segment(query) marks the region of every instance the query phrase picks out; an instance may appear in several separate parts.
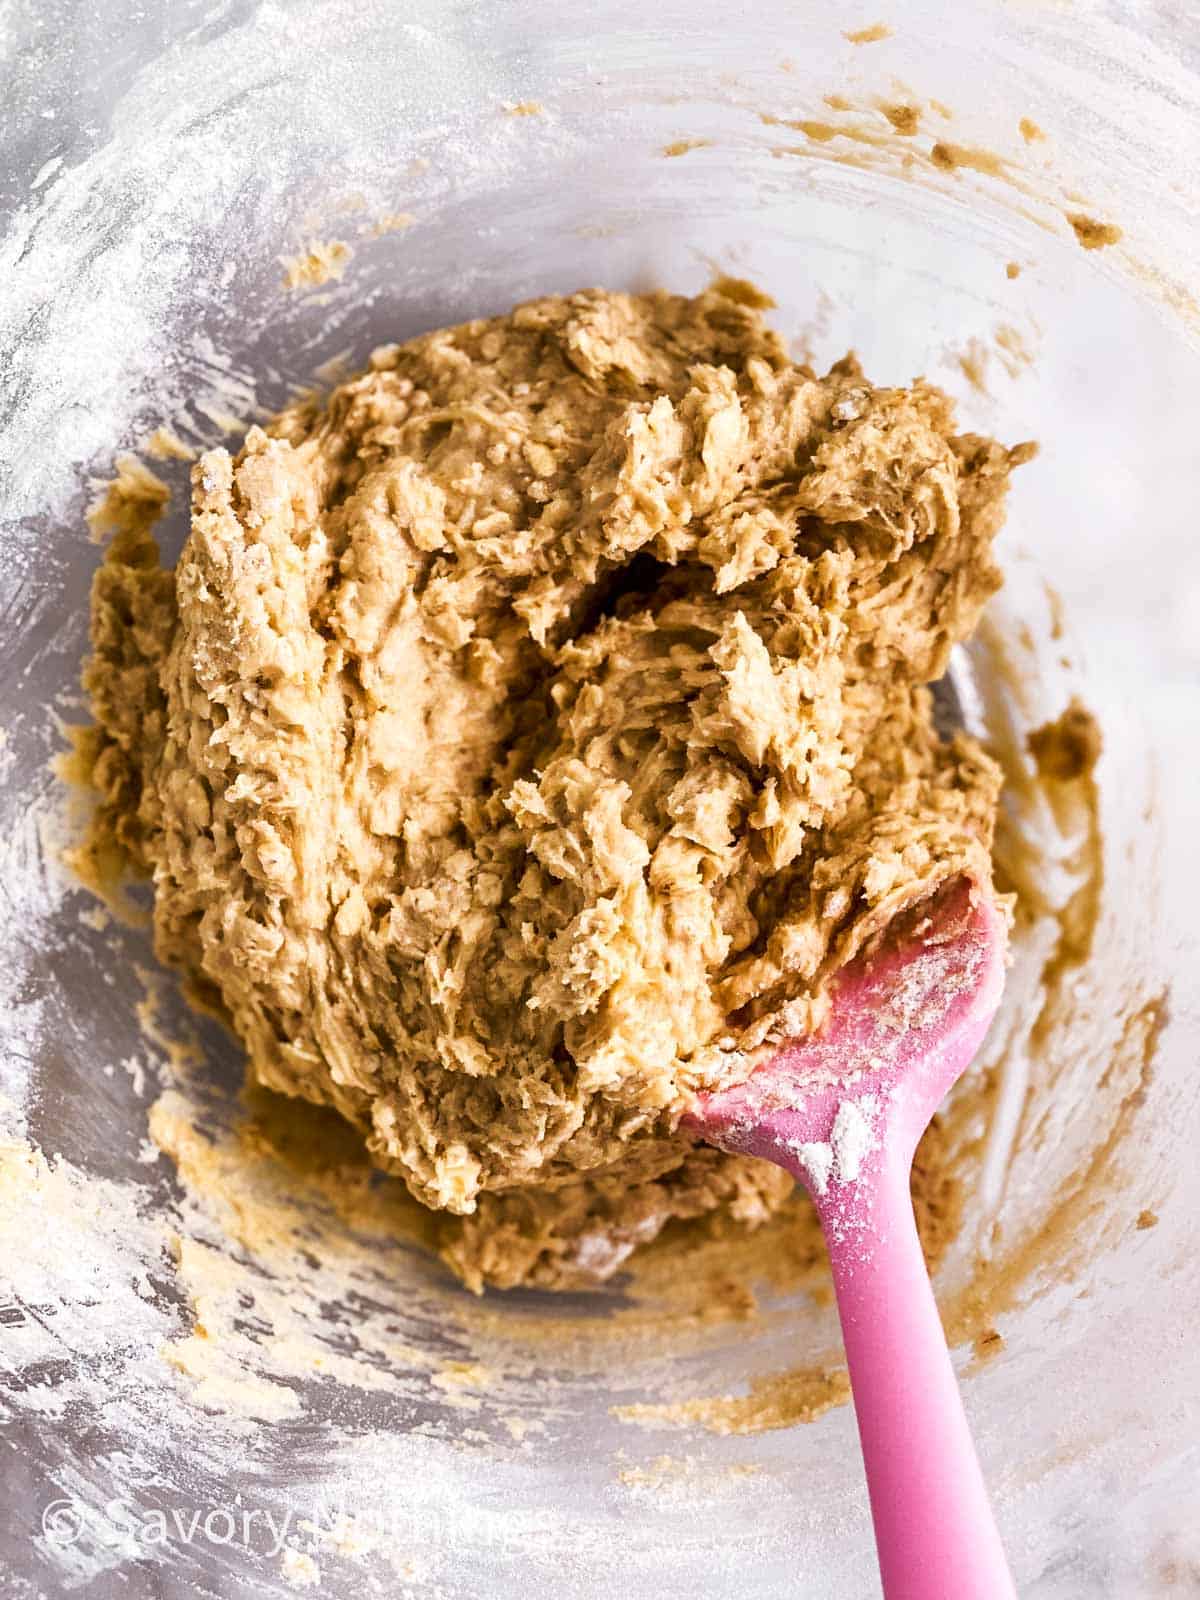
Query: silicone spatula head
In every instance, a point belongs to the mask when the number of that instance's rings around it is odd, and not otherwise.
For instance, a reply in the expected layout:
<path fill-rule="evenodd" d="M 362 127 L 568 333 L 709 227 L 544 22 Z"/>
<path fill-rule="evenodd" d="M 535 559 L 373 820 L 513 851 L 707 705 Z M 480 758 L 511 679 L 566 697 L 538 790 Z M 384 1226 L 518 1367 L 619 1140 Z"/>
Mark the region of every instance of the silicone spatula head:
<path fill-rule="evenodd" d="M 816 1035 L 785 1043 L 739 1086 L 704 1098 L 685 1122 L 690 1131 L 723 1148 L 762 1157 L 793 1170 L 817 1197 L 859 1175 L 866 1155 L 889 1148 L 906 1164 L 934 1112 L 975 1053 L 997 1007 L 1003 987 L 1006 944 L 1006 918 L 993 899 L 963 878 L 893 924 L 880 946 L 841 970 L 835 980 L 828 1022 Z"/>

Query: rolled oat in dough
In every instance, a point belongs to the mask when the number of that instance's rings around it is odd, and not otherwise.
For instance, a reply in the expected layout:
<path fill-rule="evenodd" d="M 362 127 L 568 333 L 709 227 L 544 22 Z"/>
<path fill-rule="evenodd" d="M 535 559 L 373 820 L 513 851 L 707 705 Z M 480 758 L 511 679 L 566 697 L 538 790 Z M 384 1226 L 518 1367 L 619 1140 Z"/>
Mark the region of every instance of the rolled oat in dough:
<path fill-rule="evenodd" d="M 249 432 L 238 456 L 213 449 L 194 466 L 191 535 L 172 573 L 144 528 L 121 529 L 95 584 L 89 688 L 104 740 L 94 773 L 106 816 L 132 860 L 154 876 L 157 950 L 229 1019 L 259 1084 L 337 1108 L 421 1201 L 462 1218 L 446 1229 L 444 1256 L 469 1284 L 571 1284 L 602 1276 L 667 1220 L 723 1206 L 751 1224 L 779 1206 L 791 1183 L 774 1168 L 693 1145 L 673 1132 L 694 1090 L 742 1077 L 774 1039 L 819 1025 L 827 978 L 901 910 L 960 872 L 987 884 L 998 769 L 970 739 L 937 737 L 928 689 L 1000 580 L 990 555 L 1011 467 L 1029 452 L 955 432 L 950 401 L 929 385 L 875 389 L 849 357 L 822 378 L 790 360 L 750 286 L 724 279 L 696 298 L 580 291 L 376 351 L 363 374 Z"/>

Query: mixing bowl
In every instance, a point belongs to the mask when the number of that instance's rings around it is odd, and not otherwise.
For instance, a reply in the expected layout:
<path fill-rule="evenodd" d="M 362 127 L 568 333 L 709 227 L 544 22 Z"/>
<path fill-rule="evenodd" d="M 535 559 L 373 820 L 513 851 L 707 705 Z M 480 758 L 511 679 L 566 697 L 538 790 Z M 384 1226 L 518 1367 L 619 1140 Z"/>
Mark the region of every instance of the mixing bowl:
<path fill-rule="evenodd" d="M 467 1294 L 439 1264 L 396 1184 L 372 1178 L 336 1119 L 239 1094 L 238 1050 L 153 965 L 141 889 L 101 903 L 63 860 L 87 819 L 69 759 L 95 549 L 83 512 L 122 451 L 143 451 L 160 425 L 189 446 L 219 443 L 381 343 L 581 284 L 697 290 L 717 271 L 752 279 L 776 300 L 773 321 L 818 368 L 853 347 L 878 383 L 929 376 L 958 397 L 964 425 L 1043 447 L 1018 475 L 1000 548 L 1008 584 L 953 673 L 943 704 L 992 743 L 1009 774 L 998 859 L 1023 908 L 1008 996 L 968 1094 L 942 1128 L 963 1219 L 937 1278 L 973 1424 L 1022 1595 L 1139 1597 L 1200 1590 L 1196 1478 L 1197 949 L 1194 769 L 1200 617 L 1196 171 L 1200 171 L 1200 28 L 1176 5 L 1059 3 L 659 5 L 265 0 L 91 7 L 53 0 L 3 12 L 2 587 L 0 1223 L 5 1595 L 161 1596 L 621 1594 L 869 1595 L 877 1580 L 852 1416 L 835 1375 L 838 1335 L 819 1273 L 796 1247 L 799 1210 L 744 1241 L 718 1227 L 678 1228 L 596 1294 Z M 1104 741 L 1095 783 L 1041 784 L 1026 737 L 1075 701 L 1095 715 Z M 153 463 L 175 492 L 161 531 L 172 552 L 186 527 L 186 462 Z"/>

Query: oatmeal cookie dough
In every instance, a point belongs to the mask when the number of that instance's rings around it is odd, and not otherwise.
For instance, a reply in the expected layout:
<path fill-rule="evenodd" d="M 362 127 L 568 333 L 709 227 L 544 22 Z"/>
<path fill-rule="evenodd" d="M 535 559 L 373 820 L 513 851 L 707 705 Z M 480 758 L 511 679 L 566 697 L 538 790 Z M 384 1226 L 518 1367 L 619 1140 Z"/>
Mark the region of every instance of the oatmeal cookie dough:
<path fill-rule="evenodd" d="M 1011 467 L 1028 452 L 955 431 L 950 401 L 929 385 L 875 389 L 849 357 L 822 378 L 790 360 L 749 285 L 723 280 L 696 298 L 580 291 L 376 351 L 363 374 L 249 432 L 238 456 L 211 450 L 195 465 L 191 535 L 172 573 L 143 529 L 122 529 L 95 584 L 89 687 L 104 741 L 94 774 L 106 815 L 132 859 L 154 875 L 156 946 L 230 1020 L 259 1084 L 337 1108 L 421 1201 L 466 1219 L 446 1231 L 445 1256 L 468 1283 L 569 1283 L 603 1275 L 669 1219 L 725 1205 L 751 1223 L 781 1204 L 791 1183 L 774 1168 L 691 1145 L 673 1132 L 692 1091 L 741 1077 L 773 1039 L 819 1025 L 827 978 L 902 909 L 962 872 L 986 885 L 998 770 L 971 740 L 938 738 L 928 689 L 1000 580 L 990 554 Z"/>

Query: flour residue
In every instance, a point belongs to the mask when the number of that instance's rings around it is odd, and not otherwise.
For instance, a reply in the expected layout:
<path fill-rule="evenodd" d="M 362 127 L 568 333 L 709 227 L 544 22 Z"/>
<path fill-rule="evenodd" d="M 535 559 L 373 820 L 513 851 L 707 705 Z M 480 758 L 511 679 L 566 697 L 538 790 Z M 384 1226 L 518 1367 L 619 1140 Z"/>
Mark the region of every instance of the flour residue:
<path fill-rule="evenodd" d="M 867 1094 L 854 1099 L 848 1098 L 841 1101 L 836 1110 L 829 1140 L 798 1143 L 792 1147 L 817 1195 L 824 1197 L 832 1182 L 841 1187 L 858 1181 L 866 1157 L 878 1147 L 877 1125 L 881 1109 L 879 1097 Z"/>
<path fill-rule="evenodd" d="M 627 1463 L 619 1466 L 615 1476 L 616 1482 L 625 1490 L 638 1497 L 651 1495 L 684 1502 L 706 1497 L 714 1490 L 755 1475 L 762 1469 L 754 1462 L 734 1462 L 724 1466 L 717 1466 L 692 1454 L 679 1457 L 663 1453 L 642 1464 Z M 622 1451 L 617 1460 L 627 1462 Z"/>

